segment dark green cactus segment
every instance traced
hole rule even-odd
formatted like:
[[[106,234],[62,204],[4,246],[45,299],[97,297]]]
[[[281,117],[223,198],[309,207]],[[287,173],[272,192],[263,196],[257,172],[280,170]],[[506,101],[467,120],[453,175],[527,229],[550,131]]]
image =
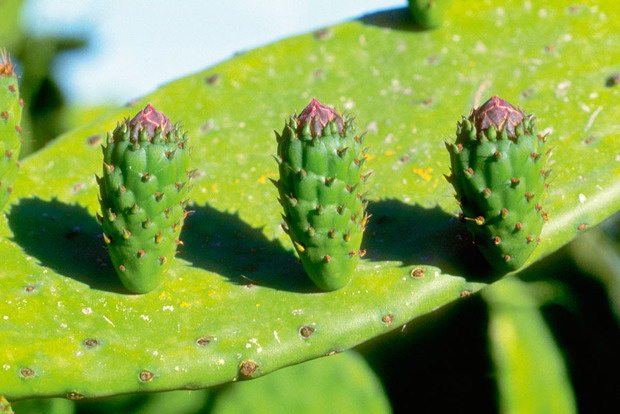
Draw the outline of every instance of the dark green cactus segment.
[[[348,283],[363,253],[360,249],[363,232],[367,222],[363,192],[362,166],[365,159],[365,152],[362,147],[363,138],[356,135],[354,119],[343,115],[313,99],[300,115],[291,117],[281,135],[277,135],[280,179],[276,182],[284,212],[284,228],[293,242],[306,272],[316,285],[325,290],[338,289]]]
[[[101,221],[103,228],[103,237],[116,270],[125,287],[135,293],[145,293],[154,289],[161,283],[174,256],[186,213],[185,208],[190,187],[189,152],[187,145],[187,134],[182,132],[179,125],[173,125],[167,117],[149,104],[130,121],[126,120],[118,125],[103,148],[103,175],[98,180],[100,188]]]
[[[425,29],[436,28],[442,25],[445,12],[449,7],[453,0],[409,0],[409,10],[415,22]]]
[[[456,190],[456,198],[462,209],[464,221],[487,260],[499,271],[509,271],[521,267],[537,246],[542,227],[548,216],[543,210],[546,193],[548,171],[545,166],[550,152],[546,147],[546,136],[537,135],[534,115],[527,115],[496,95],[458,123],[456,142],[445,144],[450,152],[452,176],[447,177]]]
[[[19,89],[18,80],[11,59],[3,49],[0,53],[0,211],[4,208],[12,191],[12,186],[17,176],[19,166],[18,159],[21,142],[21,127],[20,125],[22,113],[23,103],[19,98]]]

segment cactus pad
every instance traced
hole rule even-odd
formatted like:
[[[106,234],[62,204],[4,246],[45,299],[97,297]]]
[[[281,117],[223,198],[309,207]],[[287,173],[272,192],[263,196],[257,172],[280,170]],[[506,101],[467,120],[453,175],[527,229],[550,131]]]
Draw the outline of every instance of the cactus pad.
[[[130,121],[126,120],[118,125],[112,135],[108,134],[107,144],[103,148],[103,176],[99,179],[101,214],[99,218],[103,226],[104,236],[113,264],[126,288],[136,293],[149,292],[160,284],[174,256],[186,213],[185,209],[189,187],[189,152],[187,148],[187,138],[178,125],[174,126],[164,114],[156,110],[149,104]]]
[[[365,152],[362,148],[362,138],[355,134],[355,120],[343,115],[313,99],[300,115],[291,117],[281,135],[277,135],[280,180],[274,182],[278,188],[285,221],[283,227],[293,242],[306,272],[316,285],[325,290],[336,290],[348,283],[363,252],[360,248],[363,233],[367,220],[362,187],[366,177],[360,173],[365,159]]]
[[[19,98],[19,88],[17,76],[15,73],[13,64],[10,57],[5,51],[0,51],[0,210],[4,207],[12,191],[12,187],[17,175],[19,164],[17,160],[19,153],[21,142],[21,125],[20,127],[23,103]]]
[[[471,113],[468,118],[458,124],[456,142],[446,144],[450,153],[452,174],[448,179],[454,185],[457,200],[463,211],[463,218],[475,241],[489,262],[499,271],[514,270],[522,266],[539,242],[539,236],[548,214],[542,210],[545,199],[547,170],[546,165],[549,152],[546,147],[547,135],[537,135],[534,115],[527,115],[499,97],[494,96]]]

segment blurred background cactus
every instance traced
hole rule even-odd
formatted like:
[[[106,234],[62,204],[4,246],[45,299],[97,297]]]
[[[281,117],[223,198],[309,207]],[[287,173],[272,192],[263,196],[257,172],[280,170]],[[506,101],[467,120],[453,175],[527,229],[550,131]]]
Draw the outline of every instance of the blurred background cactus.
[[[0,295],[0,394],[12,400],[15,413],[279,412],[342,412],[461,411],[470,407],[482,412],[604,412],[615,406],[620,343],[620,169],[618,135],[620,38],[615,25],[620,13],[612,0],[583,3],[558,0],[541,4],[516,0],[478,4],[454,1],[443,17],[443,24],[427,32],[413,22],[405,0],[397,10],[374,12],[357,20],[284,40],[166,85],[130,107],[67,105],[50,70],[58,52],[85,46],[83,38],[33,38],[18,25],[22,1],[0,2],[0,44],[12,54],[20,70],[25,115],[21,173],[0,226],[0,263],[3,291]],[[363,118],[369,147],[368,167],[376,171],[369,185],[369,222],[361,248],[368,250],[348,288],[321,295],[308,285],[280,226],[278,195],[267,183],[276,176],[269,153],[274,153],[272,129],[293,109],[300,111],[313,95]],[[111,270],[95,216],[97,209],[95,177],[101,166],[99,145],[116,120],[135,112],[149,101],[185,124],[193,135],[196,202],[181,235],[184,242],[164,288],[142,296],[127,295]],[[442,143],[455,133],[457,118],[496,93],[539,117],[554,147],[552,179],[548,198],[550,217],[528,266],[495,282],[461,224],[451,218],[458,209],[450,185],[440,177],[448,173],[449,157]],[[100,397],[123,392],[131,395],[97,398],[27,399],[35,396]],[[65,130],[71,130],[40,151],[32,152]],[[315,357],[356,347],[323,359]],[[489,24],[498,30],[487,37]]]
[[[86,39],[79,37],[57,36],[35,36],[24,30],[21,16],[25,0],[3,0],[0,4],[0,42],[11,54],[17,65],[17,72],[20,77],[20,92],[25,105],[22,120],[22,126],[24,133],[20,157],[24,158],[29,154],[43,147],[48,142],[74,125],[72,118],[76,114],[71,114],[63,92],[58,86],[52,71],[58,53],[80,49],[86,47]]]

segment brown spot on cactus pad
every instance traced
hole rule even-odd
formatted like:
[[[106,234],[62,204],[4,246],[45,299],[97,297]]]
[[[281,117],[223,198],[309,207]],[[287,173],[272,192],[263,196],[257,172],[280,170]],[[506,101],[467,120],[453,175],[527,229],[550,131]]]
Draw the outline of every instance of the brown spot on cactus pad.
[[[244,377],[249,377],[253,375],[257,370],[259,366],[255,362],[251,360],[246,360],[248,361],[243,361],[240,365],[240,371],[239,369],[240,374]]]
[[[391,326],[393,322],[394,316],[389,314],[384,316],[383,315],[382,322],[387,326]]]
[[[307,325],[302,325],[299,329],[299,334],[304,338],[308,338],[315,332],[315,328]]]
[[[202,336],[196,340],[196,344],[199,346],[205,346],[209,344],[215,340],[215,338],[211,336]]]
[[[31,377],[35,375],[35,371],[30,368],[25,367],[25,368],[20,369],[20,375],[25,378]]]
[[[152,372],[145,370],[141,372],[140,371],[139,377],[142,382],[146,382],[150,381],[154,378],[154,374]]]
[[[418,267],[417,267],[413,269],[410,274],[411,277],[417,279],[424,277],[425,275],[426,270],[422,268]]]
[[[83,341],[84,346],[90,348],[98,346],[101,342],[98,339],[94,338],[88,338]]]
[[[620,72],[615,72],[617,73],[614,73],[607,78],[606,83],[605,83],[607,87],[612,87],[616,85],[620,84]]]
[[[97,146],[102,142],[102,138],[101,135],[96,134],[88,137],[87,140],[88,145],[93,146]]]
[[[214,85],[218,83],[219,83],[220,78],[218,74],[212,74],[205,79],[205,82],[209,85]]]
[[[314,37],[317,39],[326,39],[330,37],[331,35],[330,30],[327,28],[322,28],[324,29],[320,29],[314,32]]]

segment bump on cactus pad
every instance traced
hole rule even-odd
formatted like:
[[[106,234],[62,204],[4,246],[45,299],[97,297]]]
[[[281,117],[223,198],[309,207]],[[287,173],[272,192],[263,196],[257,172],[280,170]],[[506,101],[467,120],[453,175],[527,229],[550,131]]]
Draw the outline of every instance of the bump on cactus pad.
[[[456,142],[445,144],[450,154],[452,175],[447,177],[456,190],[456,198],[462,209],[464,222],[474,237],[475,242],[491,265],[500,271],[514,270],[522,266],[538,244],[542,227],[548,216],[543,209],[549,171],[545,168],[549,153],[546,147],[547,136],[537,135],[534,115],[527,115],[499,97],[494,96],[475,110],[458,124]]]
[[[363,252],[360,248],[363,233],[368,217],[365,211],[366,204],[363,195],[363,185],[367,176],[361,173],[366,151],[362,149],[363,137],[356,135],[354,119],[338,113],[334,108],[324,105],[313,99],[300,115],[291,117],[281,134],[276,134],[278,145],[279,180],[274,182],[279,191],[279,199],[284,211],[284,230],[289,234],[307,274],[319,288],[326,290],[338,289],[348,283]]]
[[[21,128],[20,124],[22,114],[23,102],[19,97],[19,88],[18,81],[14,66],[9,55],[3,49],[0,53],[0,210],[4,207],[12,190],[12,186],[17,176],[19,164],[17,160],[21,144]]]
[[[162,281],[176,250],[185,216],[190,175],[189,164],[190,151],[187,146],[187,133],[182,132],[180,125],[173,125],[167,117],[149,104],[131,120],[127,119],[118,125],[103,147],[103,176],[99,178],[101,215],[99,219],[103,226],[104,238],[114,266],[124,286],[135,293],[146,293],[157,287]]]

